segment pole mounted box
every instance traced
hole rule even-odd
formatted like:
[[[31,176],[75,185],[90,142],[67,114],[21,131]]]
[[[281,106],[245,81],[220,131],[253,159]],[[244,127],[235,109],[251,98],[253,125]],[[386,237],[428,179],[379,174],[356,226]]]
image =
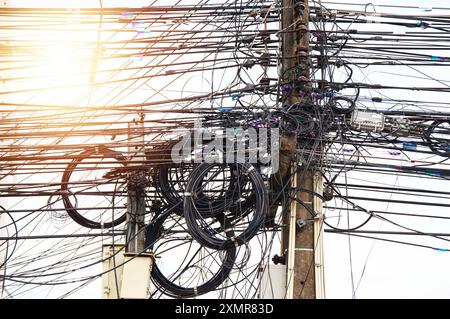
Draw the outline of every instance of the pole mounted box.
[[[361,110],[355,110],[352,114],[351,125],[354,129],[362,131],[375,132],[381,132],[384,128],[385,118],[384,114],[380,113]]]
[[[125,299],[147,299],[150,293],[150,276],[152,268],[153,254],[149,253],[136,254],[134,253],[125,253],[124,255],[123,276],[122,281],[120,298]]]
[[[102,282],[102,299],[118,299],[120,294],[120,288],[122,284],[122,279],[124,258],[124,254],[125,248],[123,244],[105,244],[102,248],[103,269]]]
[[[149,253],[144,253],[138,254],[125,252],[125,245],[121,244],[109,245],[103,245],[103,259],[102,292],[102,299],[144,299],[148,298],[150,291],[150,278],[153,262],[153,254]]]

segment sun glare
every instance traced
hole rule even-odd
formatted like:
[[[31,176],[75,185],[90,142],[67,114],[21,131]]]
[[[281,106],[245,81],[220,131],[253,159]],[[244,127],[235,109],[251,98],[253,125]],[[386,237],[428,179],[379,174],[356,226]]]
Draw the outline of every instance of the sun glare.
[[[75,99],[82,100],[88,93],[95,81],[94,75],[98,62],[97,27],[96,23],[83,24],[87,19],[82,20],[75,9],[71,15],[60,18],[56,16],[53,21],[44,22],[34,30],[30,31],[26,34],[19,30],[15,31],[16,37],[11,40],[10,45],[21,49],[16,49],[16,56],[20,57],[21,63],[20,67],[16,69],[12,78],[15,83],[16,87],[20,87],[28,98],[32,97],[34,103],[51,104],[72,104]],[[41,89],[38,95],[32,93],[35,87]]]
[[[56,49],[50,48],[45,48],[42,53],[41,60],[42,64],[34,69],[35,75],[42,77],[42,85],[49,87],[61,87],[73,89],[85,90],[84,85],[88,84],[89,78],[89,65],[93,63],[88,56],[86,56],[73,49],[73,46],[69,45],[67,46],[62,46]]]

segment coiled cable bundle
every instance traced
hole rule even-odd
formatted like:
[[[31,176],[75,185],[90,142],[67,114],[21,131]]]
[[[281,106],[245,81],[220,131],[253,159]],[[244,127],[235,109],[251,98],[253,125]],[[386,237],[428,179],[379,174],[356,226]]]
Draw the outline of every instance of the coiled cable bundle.
[[[156,179],[156,188],[161,194],[163,199],[171,206],[176,207],[175,212],[181,215],[183,212],[183,205],[179,205],[182,203],[186,185],[188,177],[192,170],[195,164],[187,164],[183,163],[178,165],[164,165],[158,168]]]
[[[115,201],[111,199],[118,196],[116,194],[117,186],[115,182],[111,180],[97,181],[97,177],[93,176],[95,172],[104,171],[103,165],[107,167],[106,171],[110,171],[110,167],[121,169],[126,165],[124,156],[120,153],[104,147],[96,147],[82,152],[71,161],[64,171],[61,182],[61,195],[63,203],[68,215],[81,226],[93,229],[111,228],[120,224],[126,220],[126,210],[120,209],[117,217],[115,216],[117,211],[111,203]],[[75,196],[90,195],[93,187],[106,198],[102,201],[111,207],[101,210],[91,209],[88,217],[76,208]],[[100,187],[106,188],[100,192]],[[73,176],[74,173],[82,176]],[[104,164],[103,159],[108,164]],[[95,164],[90,163],[95,160]],[[114,178],[118,181],[120,179]]]
[[[243,185],[239,185],[235,183],[236,179],[236,175],[233,170],[235,166],[231,165],[219,166],[215,169],[214,189],[210,189],[207,193],[200,191],[197,192],[197,199],[196,204],[197,210],[201,213],[202,217],[208,217],[226,210],[233,210],[233,204],[236,199],[233,199],[234,194],[239,193],[238,187],[242,189]],[[170,206],[176,207],[175,212],[179,214],[183,214],[183,205],[178,205],[183,202],[187,181],[192,171],[198,164],[191,162],[185,162],[177,164],[166,164],[162,165],[158,168],[154,177],[156,182],[155,185],[156,189]],[[165,147],[171,147],[177,142],[173,142]],[[226,141],[223,139],[223,145],[226,145]],[[245,201],[240,205],[245,207]],[[206,144],[201,146],[205,147]],[[206,156],[209,154],[203,154]]]
[[[335,114],[349,115],[354,111],[355,107],[355,101],[352,99],[345,97],[341,96],[339,97],[333,97],[329,100],[328,104]]]
[[[198,296],[214,290],[222,284],[228,277],[233,268],[236,258],[236,246],[224,251],[216,251],[207,247],[203,247],[194,241],[189,235],[184,218],[176,214],[171,213],[172,209],[168,209],[147,226],[146,237],[146,249],[150,249],[156,257],[152,267],[152,280],[159,292],[174,298],[189,298]],[[177,252],[182,253],[186,257],[172,259]],[[230,230],[227,234],[230,238],[235,235]]]
[[[203,246],[218,250],[225,249],[229,249],[246,243],[255,236],[263,223],[268,210],[268,194],[263,179],[255,167],[247,163],[243,164],[231,164],[236,179],[235,183],[238,187],[234,188],[234,193],[226,195],[233,203],[220,213],[214,212],[207,217],[199,210],[197,205],[200,191],[204,193],[208,192],[207,185],[214,185],[214,178],[217,177],[213,170],[227,165],[223,164],[214,164],[202,163],[193,170],[187,183],[184,201],[184,215],[188,229],[193,238],[197,240]],[[242,205],[243,201],[249,203],[251,198],[251,207],[248,205]],[[250,196],[246,200],[244,194],[255,194]],[[235,233],[231,238],[227,235],[232,231]]]
[[[280,127],[282,130],[295,133],[299,138],[309,138],[315,136],[315,132],[317,131],[316,123],[312,114],[304,110],[308,110],[313,107],[308,104],[295,103],[291,105],[284,108],[285,120],[280,122]],[[296,130],[289,129],[292,125],[292,120],[288,121],[287,120],[288,117],[296,122]],[[286,124],[291,123],[290,126]]]
[[[450,121],[445,121],[439,120],[433,122],[424,132],[424,137],[428,144],[430,148],[435,154],[446,157],[450,157]]]

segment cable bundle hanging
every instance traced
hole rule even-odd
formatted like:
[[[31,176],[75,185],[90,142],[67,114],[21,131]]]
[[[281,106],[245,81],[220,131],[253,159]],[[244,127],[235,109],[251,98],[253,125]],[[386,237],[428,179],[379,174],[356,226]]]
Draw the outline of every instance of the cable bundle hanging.
[[[241,197],[240,189],[236,190],[237,192],[233,199],[234,201],[229,211],[215,212],[208,218],[203,217],[202,212],[197,209],[197,201],[200,191],[205,192],[207,183],[213,181],[217,174],[214,174],[214,169],[221,165],[202,163],[191,174],[186,189],[184,203],[184,216],[189,230],[193,238],[203,245],[210,248],[217,249],[227,249],[247,243],[260,229],[264,221],[268,208],[268,193],[261,176],[253,166],[249,164],[235,164],[237,168],[232,170],[236,175],[236,184],[244,184],[248,183],[255,195],[254,203],[250,213],[240,205]],[[236,234],[229,239],[224,234],[232,230]]]

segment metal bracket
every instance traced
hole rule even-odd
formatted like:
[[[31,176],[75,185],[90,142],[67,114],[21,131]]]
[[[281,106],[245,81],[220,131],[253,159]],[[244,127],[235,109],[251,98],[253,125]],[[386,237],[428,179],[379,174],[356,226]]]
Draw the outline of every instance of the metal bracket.
[[[297,231],[301,232],[302,231],[309,225],[315,222],[314,221],[313,219],[302,220],[304,219],[297,219],[296,222],[296,227]]]

